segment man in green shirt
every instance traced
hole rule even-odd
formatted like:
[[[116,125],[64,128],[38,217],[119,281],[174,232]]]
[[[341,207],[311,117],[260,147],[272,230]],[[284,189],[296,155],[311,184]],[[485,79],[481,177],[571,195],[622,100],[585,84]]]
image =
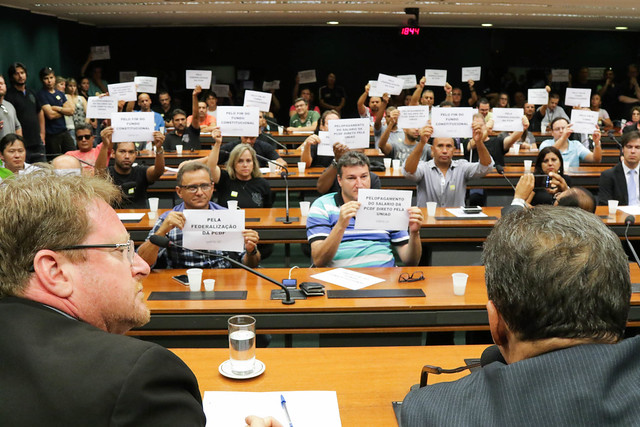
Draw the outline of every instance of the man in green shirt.
[[[308,102],[303,98],[297,98],[294,103],[294,107],[296,112],[290,119],[290,127],[287,128],[287,132],[306,131],[316,131],[317,123],[320,118],[320,114],[315,111],[309,111],[308,106]]]

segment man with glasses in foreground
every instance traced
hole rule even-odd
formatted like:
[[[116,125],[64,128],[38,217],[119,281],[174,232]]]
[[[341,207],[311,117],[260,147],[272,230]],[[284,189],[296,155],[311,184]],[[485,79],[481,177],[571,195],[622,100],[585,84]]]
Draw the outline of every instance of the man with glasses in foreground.
[[[155,225],[150,232],[148,238],[153,235],[166,236],[175,244],[182,246],[183,238],[182,230],[186,221],[183,211],[187,209],[226,209],[210,201],[214,190],[210,169],[206,165],[196,162],[188,162],[181,167],[177,175],[177,181],[176,192],[183,202],[161,215]],[[258,248],[259,234],[254,230],[243,230],[245,251],[241,253],[212,250],[209,256],[173,246],[162,248],[151,243],[148,239],[139,248],[138,253],[147,263],[155,268],[229,268],[233,267],[229,261],[214,255],[224,255],[239,260],[244,264],[250,267],[257,267],[260,261],[260,255]]]
[[[63,426],[158,425],[204,426],[205,422],[197,380],[188,367],[171,352],[155,344],[123,336],[129,329],[147,324],[151,316],[144,300],[142,281],[149,273],[149,267],[135,252],[127,231],[110,205],[121,196],[117,187],[98,177],[58,176],[49,171],[40,170],[16,179],[7,179],[0,186],[0,290],[1,354],[0,425],[58,425]]]

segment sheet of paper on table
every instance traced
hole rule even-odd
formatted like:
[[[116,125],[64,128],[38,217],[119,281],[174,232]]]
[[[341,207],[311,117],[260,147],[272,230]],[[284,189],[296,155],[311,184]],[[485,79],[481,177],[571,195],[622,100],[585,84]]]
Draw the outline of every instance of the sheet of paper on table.
[[[338,268],[331,270],[313,275],[310,277],[320,280],[343,287],[353,290],[361,289],[384,281],[384,279],[350,270],[342,268]]]
[[[281,405],[281,394],[286,400],[286,405],[293,425],[309,427],[340,427],[341,425],[337,396],[336,391],[299,391],[265,392],[239,392],[205,391],[203,405],[207,420],[207,426],[245,426],[244,420],[247,415],[256,415],[262,417],[271,416],[275,418],[284,426],[288,426],[287,418]]]
[[[618,206],[618,210],[630,215],[640,215],[640,206]]]
[[[121,221],[138,221],[142,219],[145,215],[147,213],[117,213],[118,217]]]
[[[487,217],[488,215],[484,213],[472,214],[465,214],[461,208],[447,208],[446,210],[452,214],[457,217],[466,218],[478,218]]]

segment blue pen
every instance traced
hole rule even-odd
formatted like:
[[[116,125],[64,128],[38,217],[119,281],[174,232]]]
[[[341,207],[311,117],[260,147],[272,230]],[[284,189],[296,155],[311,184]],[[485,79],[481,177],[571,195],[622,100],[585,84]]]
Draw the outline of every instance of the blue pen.
[[[287,408],[286,401],[283,395],[281,393],[281,405],[286,415],[288,423],[289,423],[289,427],[293,427],[289,413]]]

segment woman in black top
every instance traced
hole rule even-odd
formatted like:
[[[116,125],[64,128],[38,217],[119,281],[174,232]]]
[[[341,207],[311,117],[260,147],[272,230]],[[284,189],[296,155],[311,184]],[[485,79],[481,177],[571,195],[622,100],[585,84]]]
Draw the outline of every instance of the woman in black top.
[[[536,188],[527,201],[532,205],[538,205],[543,204],[552,205],[556,194],[569,189],[570,181],[569,177],[564,175],[564,167],[562,155],[557,148],[552,146],[541,149],[536,159],[534,173],[536,175],[548,175],[552,172],[558,174],[563,178],[564,182],[557,186],[550,188]]]

